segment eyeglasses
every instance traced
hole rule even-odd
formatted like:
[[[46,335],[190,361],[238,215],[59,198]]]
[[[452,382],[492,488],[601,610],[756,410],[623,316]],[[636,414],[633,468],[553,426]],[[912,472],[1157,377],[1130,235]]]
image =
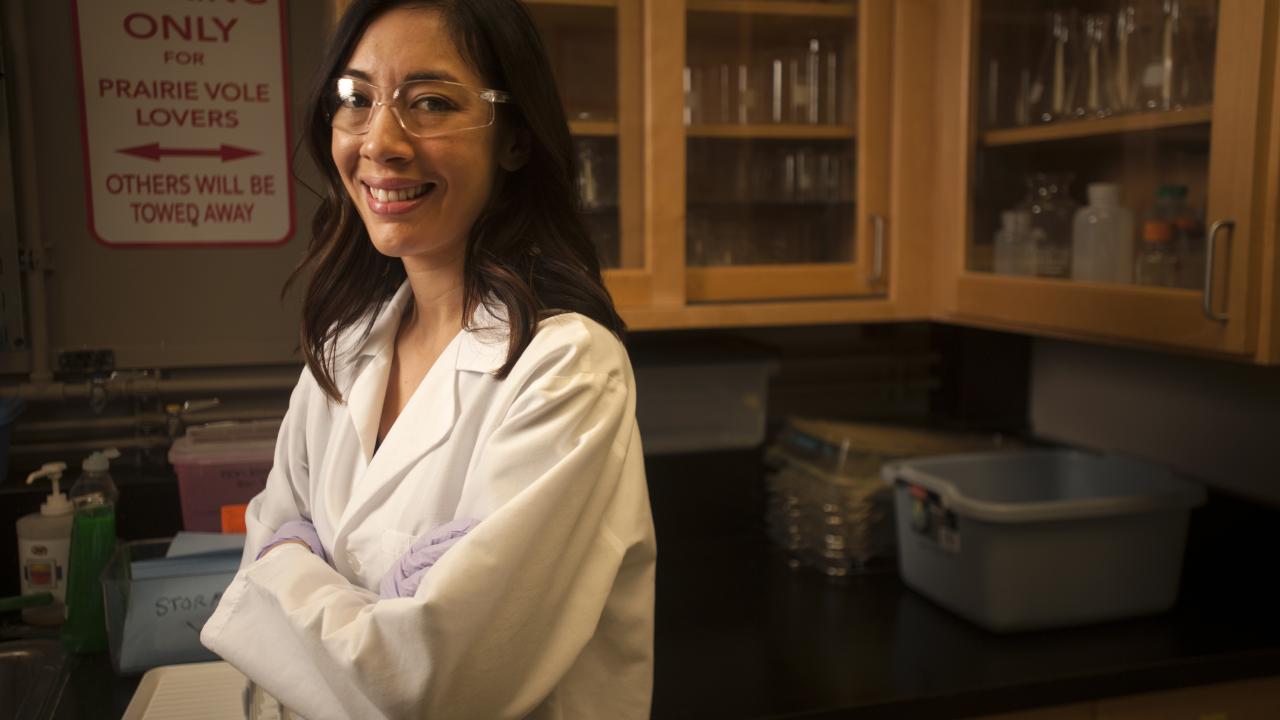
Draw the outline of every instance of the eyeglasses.
[[[511,94],[501,91],[477,88],[449,81],[433,80],[408,81],[393,90],[390,101],[380,99],[385,89],[352,77],[339,77],[334,83],[327,110],[331,126],[344,132],[359,135],[369,132],[376,106],[389,106],[403,129],[411,135],[421,138],[430,138],[490,126],[495,116],[494,103],[512,103]]]

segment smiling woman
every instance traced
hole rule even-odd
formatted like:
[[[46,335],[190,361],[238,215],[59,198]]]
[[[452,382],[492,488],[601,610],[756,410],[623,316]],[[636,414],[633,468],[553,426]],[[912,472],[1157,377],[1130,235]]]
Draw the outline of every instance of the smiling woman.
[[[306,259],[293,278],[309,273],[300,333],[307,365],[290,400],[267,486],[246,510],[246,552],[240,569],[202,633],[203,642],[297,714],[307,718],[647,718],[651,696],[655,542],[635,413],[635,385],[618,315],[603,284],[595,251],[577,213],[570,134],[541,41],[520,0],[364,0],[352,4],[339,25],[308,105],[307,146],[328,180]]]

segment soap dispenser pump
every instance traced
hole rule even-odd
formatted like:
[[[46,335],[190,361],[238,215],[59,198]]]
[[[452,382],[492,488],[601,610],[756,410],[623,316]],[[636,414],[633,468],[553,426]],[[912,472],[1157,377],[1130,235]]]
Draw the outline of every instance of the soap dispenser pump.
[[[70,495],[75,508],[72,534],[70,575],[67,592],[68,602],[67,620],[61,631],[63,642],[70,651],[78,653],[102,652],[108,648],[100,577],[110,560],[116,544],[115,504],[118,498],[118,491],[108,471],[110,460],[120,456],[115,448],[92,453],[82,464],[83,473],[72,487]]]
[[[65,618],[65,602],[68,562],[73,520],[73,505],[60,489],[60,479],[67,466],[62,461],[46,464],[28,476],[25,483],[31,484],[40,479],[49,479],[53,489],[38,511],[24,516],[17,521],[18,552],[20,567],[20,588],[23,595],[46,592],[53,595],[54,604],[21,609],[23,621],[32,625],[59,625]]]

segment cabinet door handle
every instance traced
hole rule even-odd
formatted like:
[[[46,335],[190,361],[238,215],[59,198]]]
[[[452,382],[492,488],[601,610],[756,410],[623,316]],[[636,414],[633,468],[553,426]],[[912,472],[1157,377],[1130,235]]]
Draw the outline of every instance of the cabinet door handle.
[[[1203,296],[1203,310],[1207,318],[1221,322],[1227,322],[1230,318],[1229,313],[1219,313],[1214,308],[1214,289],[1216,246],[1217,235],[1220,230],[1225,228],[1228,232],[1228,240],[1234,228],[1235,222],[1231,219],[1221,219],[1212,224],[1207,237],[1205,272]]]
[[[872,269],[868,279],[871,284],[878,284],[884,279],[885,219],[883,215],[877,214],[870,215],[873,231],[873,248]]]

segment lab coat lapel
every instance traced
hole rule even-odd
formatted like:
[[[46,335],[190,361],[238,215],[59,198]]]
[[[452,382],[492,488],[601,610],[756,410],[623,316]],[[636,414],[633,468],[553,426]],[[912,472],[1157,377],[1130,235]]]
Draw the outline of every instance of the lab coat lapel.
[[[431,367],[393,425],[352,490],[352,494],[339,522],[338,535],[343,536],[358,522],[383,504],[414,465],[446,439],[458,415],[455,362],[459,338],[455,338]],[[379,397],[373,419],[375,433],[382,403]]]
[[[471,325],[456,336],[437,359],[411,397],[353,489],[350,500],[339,522],[338,535],[343,535],[356,523],[382,504],[407,473],[429,453],[447,440],[462,409],[458,387],[463,372],[487,373],[500,367],[505,356],[508,334],[506,325],[482,307],[474,313]],[[379,394],[368,399],[364,390],[359,395],[362,408],[359,422],[355,406],[350,409],[364,446],[363,423],[372,423],[369,445],[371,450],[380,418],[388,372],[386,368],[376,369],[382,354],[373,359],[356,383],[356,388],[365,382]],[[391,350],[385,352],[385,362],[389,366]],[[378,382],[367,378],[381,378]]]
[[[383,308],[374,322],[367,337],[358,342],[351,353],[351,364],[346,381],[351,384],[346,393],[346,405],[361,447],[363,460],[367,466],[373,455],[394,345],[395,333],[406,306],[413,296],[406,280]]]

